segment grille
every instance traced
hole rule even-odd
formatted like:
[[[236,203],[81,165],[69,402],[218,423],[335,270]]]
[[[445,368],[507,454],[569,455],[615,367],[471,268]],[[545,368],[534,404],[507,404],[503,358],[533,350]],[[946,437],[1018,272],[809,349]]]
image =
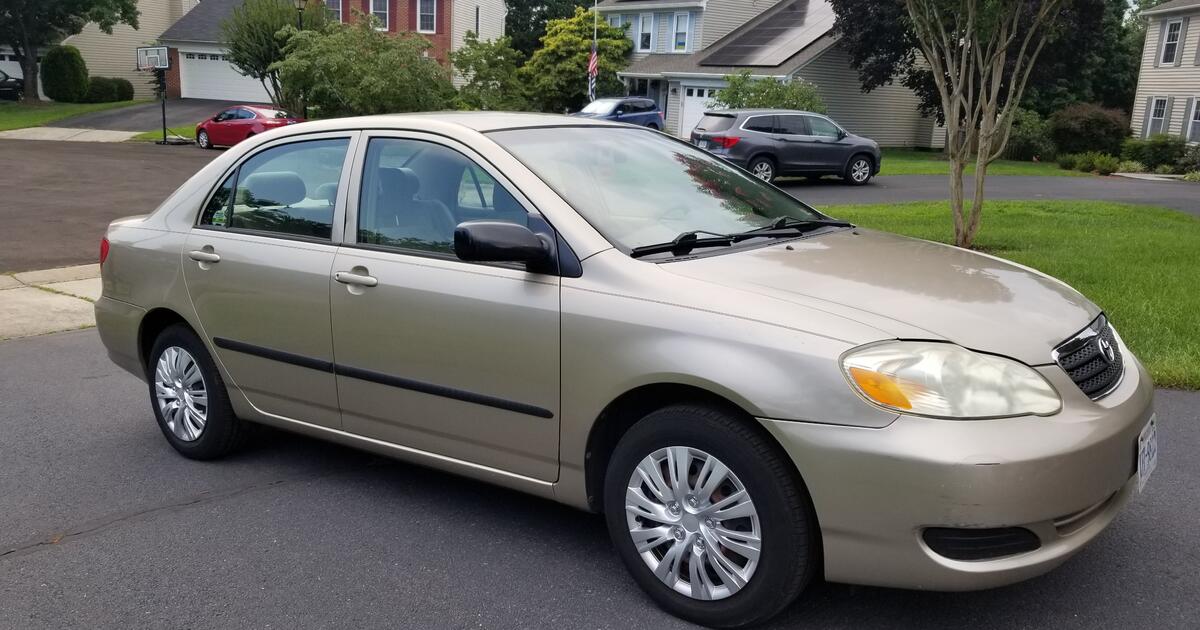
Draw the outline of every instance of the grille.
[[[922,536],[929,548],[944,557],[956,560],[987,560],[1009,556],[1036,550],[1042,546],[1039,538],[1030,530],[1018,527],[987,529],[973,529],[932,527],[924,530]]]
[[[1083,393],[1093,400],[1099,399],[1112,391],[1119,383],[1124,370],[1123,358],[1114,332],[1103,313],[1087,327],[1057,347],[1053,353],[1056,363],[1064,370]]]

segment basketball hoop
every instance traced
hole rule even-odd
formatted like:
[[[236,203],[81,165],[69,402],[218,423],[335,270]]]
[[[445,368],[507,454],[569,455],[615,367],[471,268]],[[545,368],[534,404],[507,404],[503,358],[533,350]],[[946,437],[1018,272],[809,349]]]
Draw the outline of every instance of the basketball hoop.
[[[167,47],[139,47],[137,50],[137,71],[144,71],[164,70],[169,69],[169,56]]]

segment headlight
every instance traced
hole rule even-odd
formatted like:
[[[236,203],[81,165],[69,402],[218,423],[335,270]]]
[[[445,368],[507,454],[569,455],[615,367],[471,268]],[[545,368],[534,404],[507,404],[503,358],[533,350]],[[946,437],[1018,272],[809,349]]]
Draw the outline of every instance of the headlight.
[[[850,384],[867,400],[886,409],[908,414],[944,418],[990,418],[1026,415],[1050,415],[1061,409],[1061,400],[1051,385],[1035,370],[1015,360],[974,352],[950,343],[926,342],[891,342],[871,345],[850,351],[842,359],[842,368]]]

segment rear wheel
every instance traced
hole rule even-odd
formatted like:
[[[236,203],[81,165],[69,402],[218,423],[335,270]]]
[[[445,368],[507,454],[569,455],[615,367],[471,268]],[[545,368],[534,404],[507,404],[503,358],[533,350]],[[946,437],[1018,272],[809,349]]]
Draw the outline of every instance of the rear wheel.
[[[176,324],[165,329],[157,338],[149,357],[147,370],[150,395],[155,417],[166,439],[180,454],[193,459],[214,459],[232,452],[243,442],[248,427],[234,415],[222,377],[201,341],[187,326]]]
[[[618,553],[637,582],[659,606],[680,617],[706,626],[737,627],[764,622],[792,602],[810,581],[817,563],[817,548],[807,495],[789,461],[764,437],[729,414],[712,408],[688,405],[663,408],[640,421],[619,441],[606,475],[604,502],[607,524]]]
[[[859,154],[853,157],[849,162],[844,173],[843,178],[846,182],[852,185],[863,185],[869,182],[873,175],[873,161],[868,156]]]
[[[197,134],[197,145],[204,149],[209,149],[213,148],[210,138],[206,130],[200,130]]]
[[[770,157],[760,156],[751,160],[748,165],[748,170],[756,177],[764,181],[773,182],[777,175],[777,171],[775,163]]]

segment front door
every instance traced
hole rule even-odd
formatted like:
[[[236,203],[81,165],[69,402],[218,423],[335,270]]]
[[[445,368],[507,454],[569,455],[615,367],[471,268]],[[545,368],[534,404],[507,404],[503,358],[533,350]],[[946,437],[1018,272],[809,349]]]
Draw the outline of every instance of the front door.
[[[806,116],[811,135],[810,150],[814,167],[832,172],[841,172],[850,156],[850,143],[844,140],[843,135],[839,127],[827,119],[817,116]]]
[[[559,277],[528,272],[518,265],[487,265],[462,262],[453,255],[453,233],[458,222],[481,219],[537,224],[498,173],[464,147],[428,135],[381,133],[360,149],[362,167],[351,190],[346,242],[338,251],[329,280],[338,392],[346,431],[462,461],[546,481],[557,479],[559,387]]]
[[[323,134],[301,142],[293,138],[269,146],[243,160],[215,190],[186,241],[182,255],[186,288],[199,318],[200,330],[233,382],[259,411],[328,427],[341,426],[332,366],[333,352],[330,325],[328,280],[336,250],[332,236],[344,213],[337,190],[348,171],[346,163],[356,134]]]

